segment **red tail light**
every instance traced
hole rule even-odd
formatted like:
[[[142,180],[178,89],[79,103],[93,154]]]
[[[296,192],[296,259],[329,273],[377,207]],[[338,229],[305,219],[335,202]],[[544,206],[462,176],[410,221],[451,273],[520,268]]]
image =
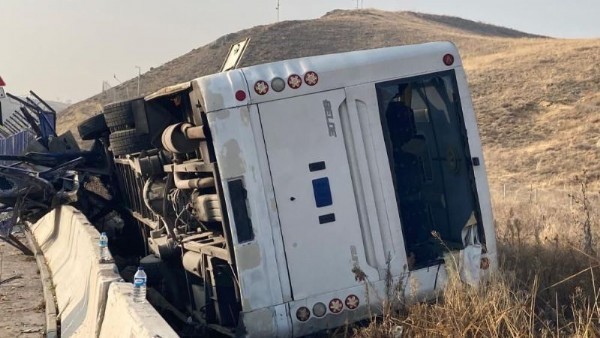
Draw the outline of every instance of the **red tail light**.
[[[451,54],[447,54],[443,56],[443,61],[445,65],[450,66],[454,63],[454,56]]]
[[[244,91],[240,90],[238,90],[235,94],[236,99],[239,101],[244,101],[246,98],[246,93]]]
[[[4,81],[1,76],[0,79],[0,87],[6,86],[5,82]]]

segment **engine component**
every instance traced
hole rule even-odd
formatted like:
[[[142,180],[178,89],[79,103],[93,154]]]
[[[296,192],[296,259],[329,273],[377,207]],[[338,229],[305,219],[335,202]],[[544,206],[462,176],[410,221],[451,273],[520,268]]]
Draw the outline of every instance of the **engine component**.
[[[179,172],[175,172],[174,175],[175,186],[179,189],[191,189],[206,188],[210,188],[215,186],[215,182],[214,177],[210,177],[198,178],[187,179],[183,178],[183,174]]]
[[[167,127],[162,134],[161,141],[165,150],[175,153],[188,153],[197,150],[200,145],[200,140],[205,138],[202,126],[194,126],[188,123],[177,123]]]
[[[149,178],[144,185],[142,194],[145,205],[153,212],[158,215],[164,215],[163,205],[164,203],[166,183],[164,178]]]
[[[165,161],[161,158],[161,154],[159,151],[156,155],[143,156],[135,159],[138,164],[139,172],[142,176],[146,177],[159,175],[164,173],[164,169],[163,165]]]
[[[219,199],[217,194],[208,194],[202,195],[193,198],[193,206],[199,220],[203,222],[222,222],[222,212]]]
[[[150,238],[148,238],[148,243],[149,247],[154,254],[158,257],[164,260],[174,255],[178,252],[177,248],[178,248],[174,240],[170,239],[162,230],[158,230],[150,232]]]
[[[194,274],[199,277],[203,278],[202,273],[202,269],[203,259],[202,261],[203,254],[191,251],[187,251],[183,256],[182,262],[185,269],[189,272]]]

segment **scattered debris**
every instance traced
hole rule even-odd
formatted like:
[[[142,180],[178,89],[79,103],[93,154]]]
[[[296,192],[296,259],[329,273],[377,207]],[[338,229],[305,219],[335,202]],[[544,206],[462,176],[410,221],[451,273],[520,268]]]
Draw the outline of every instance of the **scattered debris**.
[[[42,330],[42,328],[31,328],[23,330],[20,332],[25,333],[34,333],[41,332]]]
[[[0,280],[0,285],[7,283],[14,280],[22,278],[22,276],[23,275],[19,274],[5,279],[4,280]]]

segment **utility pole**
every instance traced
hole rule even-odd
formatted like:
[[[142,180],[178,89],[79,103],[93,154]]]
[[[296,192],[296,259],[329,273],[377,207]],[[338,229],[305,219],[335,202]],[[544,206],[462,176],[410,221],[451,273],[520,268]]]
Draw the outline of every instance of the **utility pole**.
[[[275,8],[277,12],[277,22],[281,21],[280,20],[280,0],[277,0],[276,8]]]
[[[139,98],[140,94],[140,85],[141,71],[141,67],[136,65],[135,67],[138,69],[138,73],[137,90],[137,95]]]
[[[125,87],[126,93],[126,99],[129,99],[129,94],[127,85],[123,86]],[[114,78],[118,83],[122,85],[123,84],[116,76],[116,74],[114,74]],[[114,87],[115,91],[116,93],[116,87]]]

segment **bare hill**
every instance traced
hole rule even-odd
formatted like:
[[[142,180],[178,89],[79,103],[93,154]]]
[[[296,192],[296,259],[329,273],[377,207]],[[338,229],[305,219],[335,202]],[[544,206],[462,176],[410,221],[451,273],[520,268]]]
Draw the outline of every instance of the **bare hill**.
[[[428,21],[435,22],[452,27],[457,27],[463,30],[479,35],[494,37],[516,38],[529,37],[534,38],[536,37],[541,38],[544,36],[535,35],[526,33],[512,29],[488,24],[480,22],[476,22],[456,17],[439,15],[434,15],[422,13],[411,13],[416,16]]]
[[[450,40],[458,43],[464,54],[466,49],[472,50],[472,54],[485,54],[494,52],[495,47],[487,44],[490,30],[488,25],[472,22],[468,25],[461,25],[462,21],[450,22],[442,17],[405,12],[388,12],[372,10],[350,11],[335,10],[316,20],[296,21],[288,21],[257,27],[226,35],[205,46],[193,50],[188,53],[142,75],[141,79],[142,93],[150,93],[164,86],[185,81],[218,71],[231,44],[250,36],[252,40],[242,61],[241,66],[245,66],[291,58],[363,49],[410,44],[440,40]],[[126,99],[126,92],[133,93],[137,91],[137,80],[133,79],[108,91],[73,105],[61,118],[65,130],[70,129],[75,121],[95,112],[103,105],[112,101]],[[481,28],[481,34],[471,33],[476,26]],[[528,34],[520,33],[521,38],[532,37]],[[506,33],[498,36],[505,37]]]
[[[251,36],[251,43],[242,62],[243,66],[297,57],[440,40],[452,40],[460,49],[471,84],[490,173],[494,181],[518,182],[539,185],[573,183],[576,175],[587,169],[592,181],[600,185],[600,51],[600,40],[567,40],[551,39],[524,33],[509,29],[452,17],[406,12],[387,12],[375,10],[342,11],[337,9],[316,20],[290,21],[256,27],[224,36],[150,71],[142,76],[142,93],[149,93],[167,85],[181,82],[218,71],[230,44]],[[133,79],[114,89],[73,105],[59,116],[61,130],[72,129],[78,122],[100,110],[101,106],[115,99],[125,99],[125,85],[130,93],[137,91],[137,81]]]

